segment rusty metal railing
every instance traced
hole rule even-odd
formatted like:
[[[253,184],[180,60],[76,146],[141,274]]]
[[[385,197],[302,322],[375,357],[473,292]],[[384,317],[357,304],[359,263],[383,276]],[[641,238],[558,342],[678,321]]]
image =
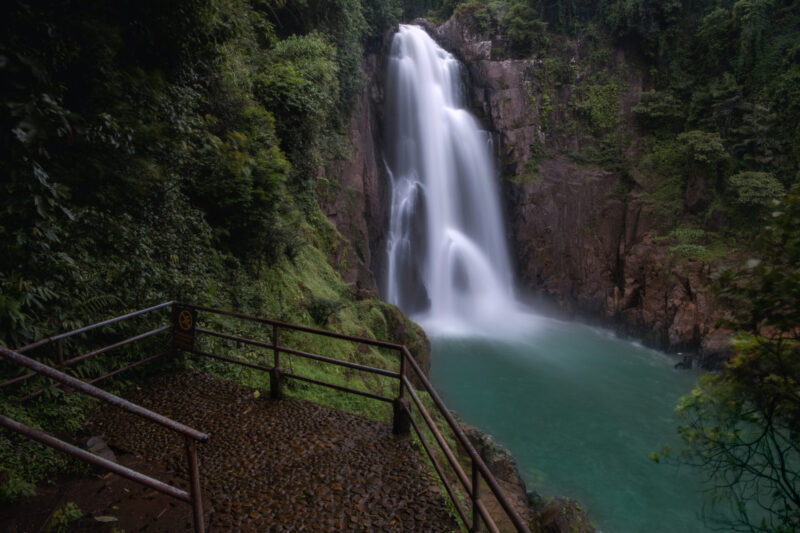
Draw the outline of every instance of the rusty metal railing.
[[[471,532],[478,531],[482,522],[491,532],[499,532],[499,528],[489,513],[480,490],[483,481],[517,531],[529,533],[528,527],[513,507],[503,491],[408,349],[403,345],[342,334],[211,307],[180,303],[183,307],[197,311],[226,316],[270,326],[270,343],[199,327],[194,330],[200,334],[266,349],[272,350],[272,367],[195,349],[190,350],[193,354],[268,372],[270,376],[270,395],[277,400],[282,396],[282,382],[287,379],[294,379],[394,404],[393,430],[397,433],[406,433],[412,425],[433,466],[441,480],[462,524]],[[297,331],[395,351],[399,355],[400,372],[360,364],[305,352],[279,344],[280,330]],[[281,366],[281,353],[388,377],[398,380],[398,395],[394,398],[341,386],[287,372]],[[458,481],[472,500],[472,516],[468,517],[459,501],[454,488],[426,436],[420,421],[416,420],[405,396],[407,392],[453,471]],[[430,397],[460,445],[469,457],[471,470],[469,477],[423,402],[409,375],[413,378]]]
[[[113,324],[144,315],[155,311],[173,306],[175,302],[169,301],[164,303],[107,320],[63,333],[47,337],[16,349],[17,353],[22,354],[54,343],[56,344],[58,369],[63,372],[68,367],[96,356],[110,351],[145,339],[152,336],[172,330],[173,325],[169,324],[156,328],[99,349],[65,360],[63,342],[67,339]],[[138,366],[142,365],[169,354],[172,350],[165,350],[148,358],[138,361],[95,378],[89,382],[93,384]],[[23,382],[37,375],[37,372],[31,372],[0,383],[0,389]],[[43,394],[44,390],[40,389],[21,398],[21,401],[26,401]]]
[[[187,458],[190,487],[188,492],[98,456],[5,416],[0,416],[0,425],[41,443],[68,454],[93,465],[110,471],[191,505],[193,509],[194,532],[204,533],[205,529],[196,442],[206,442],[208,435],[95,387],[93,384],[125,371],[150,362],[173,352],[168,349],[94,378],[87,382],[64,373],[68,367],[118,348],[135,343],[173,329],[173,324],[161,326],[95,350],[65,360],[63,340],[155,311],[170,307],[175,303],[171,301],[64,333],[45,338],[14,350],[0,347],[0,358],[33,371],[0,383],[0,389],[22,383],[35,376],[44,376],[62,385],[84,393],[165,427],[184,436]],[[58,369],[46,365],[22,354],[54,343],[56,344]],[[26,401],[41,395],[45,390],[41,388],[24,396],[19,401]]]
[[[204,533],[204,523],[196,442],[207,442],[208,435],[121,398],[7,348],[0,347],[0,356],[9,361],[32,370],[36,374],[41,375],[84,393],[181,434],[185,437],[190,485],[190,493],[175,488],[155,479],[116,464],[6,417],[0,417],[0,424],[42,443],[91,463],[192,505],[195,531],[199,533]]]
[[[270,377],[270,395],[275,399],[281,399],[283,383],[289,378],[392,404],[394,416],[393,429],[394,433],[407,433],[413,427],[430,461],[442,482],[463,526],[473,532],[478,531],[483,523],[491,532],[499,532],[498,527],[486,507],[480,488],[483,481],[517,531],[529,533],[528,527],[515,510],[493,476],[408,349],[402,345],[332,332],[220,309],[171,301],[82,328],[43,339],[13,351],[0,347],[1,357],[33,371],[0,383],[0,389],[42,375],[73,389],[81,391],[185,435],[190,479],[189,493],[101,458],[6,417],[0,417],[0,424],[40,442],[132,480],[191,504],[193,508],[195,532],[204,532],[204,526],[196,442],[205,442],[207,435],[113,395],[64,373],[67,367],[104,353],[171,330],[172,346],[166,350],[93,379],[93,383],[174,352],[178,349],[200,356],[268,372]],[[280,330],[297,331],[390,350],[398,353],[400,372],[379,368],[306,352],[279,343]],[[397,397],[391,398],[372,392],[350,388],[286,371],[281,365],[281,353],[398,380]],[[158,327],[104,347],[64,360],[63,341],[67,338],[168,307],[173,308],[172,324]],[[270,326],[270,342],[263,341],[197,327],[194,314],[187,328],[192,335],[184,337],[178,313],[181,309],[226,316]],[[272,351],[272,367],[197,349],[194,339],[195,334],[223,339]],[[418,388],[426,392],[467,455],[470,463],[469,476],[419,396]],[[472,500],[471,517],[462,508],[455,490],[423,428],[427,427],[465,492]],[[21,354],[52,343],[56,344],[59,370],[54,369]],[[415,418],[411,401],[422,416],[422,422]],[[22,398],[26,400],[42,394],[41,389]]]

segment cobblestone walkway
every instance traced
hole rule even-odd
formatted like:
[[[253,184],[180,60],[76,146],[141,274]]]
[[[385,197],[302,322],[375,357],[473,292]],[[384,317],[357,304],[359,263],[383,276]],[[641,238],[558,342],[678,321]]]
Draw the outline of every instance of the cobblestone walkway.
[[[191,371],[156,377],[126,398],[211,435],[208,443],[199,446],[202,486],[209,503],[207,511],[209,531],[364,531],[441,532],[458,530],[445,508],[436,480],[423,465],[421,456],[409,439],[392,435],[390,426],[308,402],[289,399],[276,402],[263,397],[255,398],[251,389]],[[179,435],[114,408],[103,408],[94,419],[94,432],[105,434],[110,446],[165,465],[178,476],[187,478],[183,439]],[[159,531],[157,522],[146,530]]]

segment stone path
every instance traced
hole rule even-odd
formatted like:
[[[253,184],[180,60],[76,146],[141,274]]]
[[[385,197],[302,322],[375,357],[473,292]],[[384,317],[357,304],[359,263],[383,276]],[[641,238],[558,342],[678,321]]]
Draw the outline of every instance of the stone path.
[[[194,371],[156,377],[126,397],[136,403],[211,435],[208,443],[199,446],[203,491],[208,500],[206,512],[210,531],[368,531],[435,532],[459,530],[447,511],[436,480],[423,465],[422,457],[407,437],[395,437],[390,426],[308,402],[289,399],[276,402],[264,397],[256,398],[250,389]],[[187,478],[183,437],[111,407],[102,409],[93,421],[93,433],[104,434],[111,447],[163,466],[179,478]],[[140,530],[161,531],[157,521],[144,520]]]

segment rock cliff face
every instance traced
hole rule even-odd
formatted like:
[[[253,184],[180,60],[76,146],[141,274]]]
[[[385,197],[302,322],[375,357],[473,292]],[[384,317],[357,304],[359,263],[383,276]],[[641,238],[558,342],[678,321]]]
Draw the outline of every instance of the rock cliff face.
[[[564,63],[569,66],[570,82],[547,86],[548,66],[545,60],[494,59],[493,43],[453,17],[439,27],[423,22],[430,33],[467,65],[467,84],[473,106],[493,135],[507,207],[509,237],[516,256],[520,285],[529,291],[550,297],[568,312],[595,317],[660,349],[698,353],[700,365],[713,366],[726,356],[728,333],[713,326],[720,316],[707,285],[716,265],[700,261],[681,260],[670,253],[668,245],[658,242],[660,219],[649,205],[635,177],[584,162],[574,155],[599,146],[599,134],[580,119],[580,100],[574,97],[587,73],[581,71],[582,43],[570,43]],[[625,149],[628,157],[638,148],[631,108],[639,102],[642,89],[642,77],[622,51],[616,50],[604,68],[617,85],[610,85],[619,104],[612,117],[620,130],[627,131]]]
[[[367,81],[358,101],[348,129],[348,137],[354,150],[349,160],[336,162],[324,169],[317,196],[322,210],[347,241],[346,245],[340,248],[333,259],[346,281],[351,283],[359,294],[377,294],[378,282],[381,278],[383,254],[385,247],[385,229],[388,223],[389,189],[389,180],[382,162],[382,119],[385,70],[391,33],[387,33],[382,46],[365,54],[362,66]]]
[[[583,161],[573,155],[598,148],[600,134],[585,124],[575,95],[586,75],[579,60],[587,54],[580,42],[569,43],[563,63],[568,66],[569,83],[549,84],[553,75],[546,59],[520,60],[493,57],[494,43],[454,17],[440,26],[418,20],[440,43],[465,63],[465,82],[473,108],[493,135],[507,211],[509,238],[516,257],[518,281],[524,290],[550,298],[567,312],[599,319],[658,348],[699,354],[700,363],[710,367],[726,356],[727,333],[713,327],[719,316],[707,286],[715,264],[677,259],[657,237],[664,232],[636,177]],[[382,110],[387,51],[392,38],[389,32],[380,49],[367,54],[363,66],[368,80],[351,123],[349,136],[354,148],[353,159],[327,168],[326,175],[341,184],[336,190],[326,186],[320,193],[322,209],[351,244],[342,248],[336,262],[358,291],[378,291],[384,256],[389,184],[382,160]],[[626,156],[638,150],[631,110],[638,102],[642,91],[642,77],[622,51],[615,51],[604,68],[619,82],[611,87],[618,106],[612,113],[618,130],[626,132]]]

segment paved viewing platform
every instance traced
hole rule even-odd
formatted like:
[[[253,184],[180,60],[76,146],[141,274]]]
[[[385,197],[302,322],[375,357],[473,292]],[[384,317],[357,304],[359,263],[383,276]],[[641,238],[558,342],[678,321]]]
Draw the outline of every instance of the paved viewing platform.
[[[209,434],[209,441],[199,447],[201,479],[209,531],[368,531],[435,532],[458,531],[457,525],[447,511],[441,489],[409,437],[393,436],[391,426],[306,401],[292,399],[270,400],[268,394],[257,397],[251,389],[195,371],[157,376],[124,396],[131,401]],[[94,480],[95,488],[82,487],[73,494],[85,516],[77,527],[96,531],[99,525],[132,531],[191,531],[191,508],[112,474]],[[184,443],[181,437],[149,422],[106,405],[92,418],[91,433],[101,434],[119,458],[183,488],[188,487]],[[99,522],[96,517],[116,517],[115,522]],[[93,490],[95,496],[80,496]]]

